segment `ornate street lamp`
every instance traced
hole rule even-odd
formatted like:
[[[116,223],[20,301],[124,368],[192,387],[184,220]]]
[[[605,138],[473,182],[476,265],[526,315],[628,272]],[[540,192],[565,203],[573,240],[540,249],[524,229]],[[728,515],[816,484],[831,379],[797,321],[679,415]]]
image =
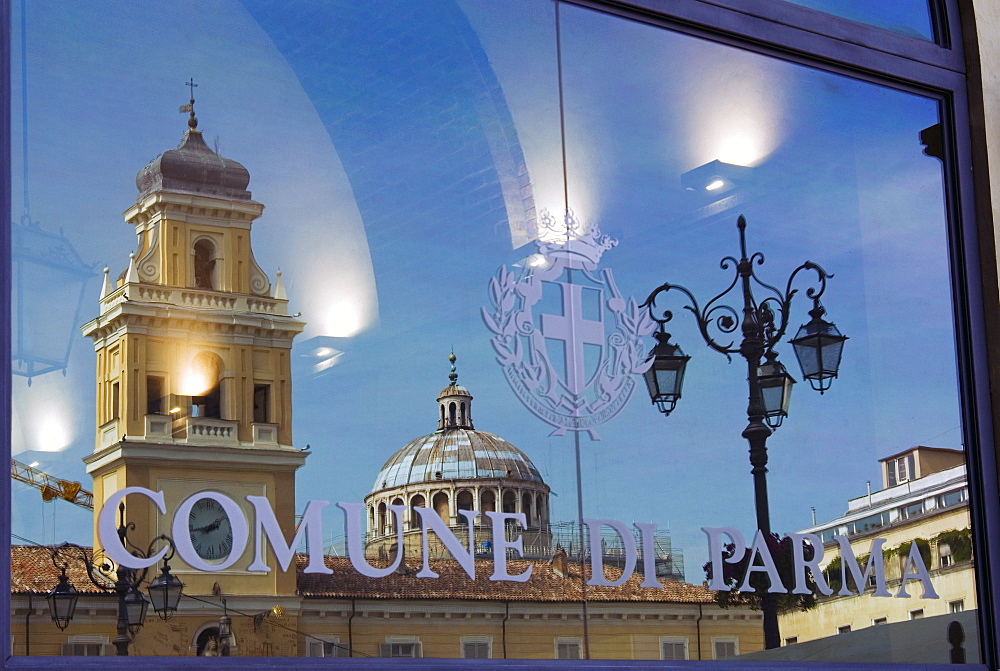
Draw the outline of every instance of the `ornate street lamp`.
[[[15,375],[26,377],[30,386],[33,377],[60,370],[65,374],[72,345],[76,338],[88,280],[94,276],[94,267],[84,263],[64,234],[46,231],[25,215],[20,222],[12,224],[12,316],[13,320],[11,372]]]
[[[62,569],[58,584],[53,588],[46,598],[49,604],[49,608],[52,619],[60,630],[65,630],[74,615],[79,596],[78,592],[69,581],[65,571],[65,567],[61,567]]]
[[[669,342],[670,334],[661,329],[653,335],[658,342],[649,353],[652,363],[643,375],[647,384],[650,396],[653,402],[664,415],[668,415],[674,408],[677,401],[680,397],[685,369],[690,356],[684,354],[678,346]]]
[[[783,420],[787,415],[792,389],[795,382],[782,363],[778,361],[776,352],[772,350],[765,355],[765,361],[758,369],[758,376],[765,412],[765,420],[769,427],[776,429],[780,427]]]
[[[155,612],[164,620],[168,620],[177,609],[183,589],[183,585],[179,579],[170,573],[166,559],[160,573],[148,586],[147,591]]]
[[[149,600],[139,589],[146,580],[148,569],[137,570],[115,565],[110,559],[93,553],[91,549],[70,543],[64,543],[50,549],[53,564],[61,571],[59,582],[47,596],[51,618],[62,631],[73,618],[79,594],[65,575],[72,558],[83,564],[90,582],[102,592],[117,594],[117,636],[113,641],[119,656],[127,656],[129,643],[144,623],[148,607],[152,603],[155,612],[164,620],[168,619],[177,608],[183,585],[169,570],[168,562],[175,554],[175,545],[170,537],[162,534],[153,539],[147,550],[143,551],[128,541],[127,532],[135,526],[124,522],[124,502],[119,507],[120,520],[118,535],[123,545],[136,557],[148,558],[165,542],[170,549],[164,559],[161,574],[148,584]]]
[[[758,529],[765,538],[771,534],[766,479],[767,467],[766,440],[787,415],[793,379],[778,359],[774,349],[787,332],[792,301],[798,290],[791,288],[802,271],[816,272],[816,284],[805,292],[814,302],[810,322],[802,326],[791,341],[805,378],[822,394],[837,375],[845,337],[831,324],[822,319],[824,311],[819,302],[830,276],[817,264],[807,261],[793,270],[783,291],[760,280],[753,267],[764,263],[764,256],[758,252],[748,256],[745,237],[746,221],[741,214],[737,223],[740,240],[740,258],[724,257],[721,263],[722,269],[735,269],[735,277],[725,290],[708,301],[703,309],[689,289],[667,282],[652,291],[643,305],[660,328],[656,335],[658,343],[651,352],[652,367],[645,375],[652,400],[665,415],[672,411],[681,394],[681,385],[687,358],[676,346],[668,343],[664,325],[674,317],[671,311],[659,312],[656,303],[659,297],[671,291],[678,291],[688,299],[685,308],[695,316],[702,337],[711,348],[730,358],[737,353],[747,362],[749,394],[747,412],[748,424],[741,435],[749,441]],[[780,645],[775,594],[766,591],[761,597],[764,620],[765,648],[774,648]],[[720,301],[737,288],[742,299],[742,309],[736,309]],[[743,337],[738,345],[734,340],[725,343],[725,337],[738,330]],[[665,383],[673,383],[666,392],[657,382],[660,368]],[[764,299],[758,300],[754,295],[754,288],[765,291]]]
[[[814,299],[814,308],[809,313],[812,319],[800,327],[795,338],[790,341],[793,346],[801,367],[804,379],[808,380],[813,388],[823,394],[829,388],[832,381],[837,375],[841,359],[843,344],[847,337],[842,335],[835,325],[822,319],[825,312],[817,295]]]

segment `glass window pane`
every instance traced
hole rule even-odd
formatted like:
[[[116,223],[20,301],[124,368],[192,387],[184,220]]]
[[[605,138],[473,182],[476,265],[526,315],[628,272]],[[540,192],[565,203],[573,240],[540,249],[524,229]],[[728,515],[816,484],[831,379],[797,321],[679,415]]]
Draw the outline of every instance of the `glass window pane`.
[[[866,0],[784,0],[789,2],[825,12],[847,19],[868,24],[910,36],[928,40],[935,40],[930,5],[937,0],[909,0],[905,2],[870,2]]]
[[[569,4],[532,0],[429,0],[418,2],[220,0],[210,23],[192,25],[196,2],[133,4],[111,14],[43,0],[26,4],[24,76],[17,62],[15,133],[27,141],[15,160],[14,282],[12,576],[27,591],[15,594],[14,652],[24,653],[24,612],[59,581],[47,547],[65,541],[115,552],[117,523],[140,550],[168,533],[177,547],[170,568],[202,602],[197,617],[180,612],[158,636],[136,637],[131,653],[152,656],[221,651],[216,618],[231,614],[234,650],[251,657],[347,656],[387,657],[717,659],[786,660],[784,649],[764,650],[759,596],[735,589],[748,571],[754,589],[773,579],[793,587],[790,533],[814,534],[802,552],[821,554],[813,594],[780,596],[766,640],[834,662],[876,621],[879,660],[943,662],[896,633],[916,616],[959,619],[976,651],[974,572],[956,363],[948,213],[941,160],[930,138],[944,119],[942,101]],[[33,654],[108,654],[114,608],[81,608],[73,623],[104,638],[69,641],[47,617],[31,620]],[[751,382],[765,354],[775,354],[797,382],[780,429],[768,430]],[[657,409],[643,383],[658,322],[690,358],[684,370],[661,371],[660,387],[683,386]],[[790,340],[800,333],[830,343],[835,355],[799,361]],[[178,49],[137,51],[120,36],[149,32]],[[908,17],[854,13],[854,3],[840,6],[850,18],[920,27]],[[77,557],[67,577],[81,590],[92,585]],[[715,624],[697,644],[689,624],[702,617]],[[129,495],[120,518],[116,498],[127,485],[145,488]],[[200,75],[177,82],[178,64]],[[103,541],[96,515],[109,514]],[[754,540],[761,527],[780,538]]]

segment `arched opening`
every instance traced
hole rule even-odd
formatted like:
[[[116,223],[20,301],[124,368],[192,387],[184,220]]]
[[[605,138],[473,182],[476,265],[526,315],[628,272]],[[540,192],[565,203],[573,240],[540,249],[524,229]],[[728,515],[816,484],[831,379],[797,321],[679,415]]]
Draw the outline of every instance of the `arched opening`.
[[[202,239],[196,242],[194,246],[194,274],[195,288],[200,289],[211,290],[215,290],[215,281],[216,249],[214,244],[210,240]]]
[[[447,493],[441,492],[435,494],[432,500],[434,510],[443,521],[447,523],[450,521],[450,517],[449,498]]]
[[[532,505],[532,496],[528,493],[524,493],[522,496],[522,512],[524,513],[528,527],[536,526],[532,513],[533,506]]]
[[[396,526],[396,514],[390,511],[388,523],[389,529],[389,533],[394,533],[397,531]],[[392,505],[397,506],[405,506],[404,501],[400,498],[396,497],[392,502]]]
[[[449,425],[453,427],[456,423],[456,404],[453,402],[449,404]]]
[[[463,427],[467,424],[466,417],[466,403],[462,402],[460,405],[460,423]]]
[[[197,637],[196,642],[196,652],[197,656],[220,656],[220,631],[218,627],[208,627],[202,631]]]
[[[481,501],[480,510],[483,512],[496,512],[496,494],[491,490],[484,490],[481,495]]]
[[[222,384],[223,362],[219,356],[210,352],[200,352],[195,357],[192,363],[192,376],[197,378],[198,386],[204,389],[200,395],[192,395],[191,400],[192,409],[191,413],[193,417],[200,417],[222,419]]]
[[[422,528],[422,518],[416,510],[417,507],[426,507],[426,502],[424,497],[418,494],[411,497],[410,504],[410,529],[418,529]]]
[[[468,490],[463,490],[456,495],[456,506],[457,510],[474,510],[474,495]],[[462,524],[468,525],[469,523],[463,515],[458,521]]]
[[[547,521],[545,507],[544,498],[540,493],[536,498],[535,512],[538,526],[542,527],[546,525]]]
[[[516,512],[516,493],[510,490],[503,491],[502,500],[502,512],[507,513],[512,513]]]
[[[386,515],[387,509],[385,503],[381,502],[378,506],[378,523],[376,533],[378,536],[383,536],[387,534],[387,522]]]

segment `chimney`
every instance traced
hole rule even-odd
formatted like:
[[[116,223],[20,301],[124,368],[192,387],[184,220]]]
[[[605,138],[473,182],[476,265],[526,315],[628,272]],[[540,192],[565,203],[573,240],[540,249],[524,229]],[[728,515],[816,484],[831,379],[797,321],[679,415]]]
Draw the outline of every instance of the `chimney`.
[[[569,576],[568,563],[568,557],[566,551],[558,544],[550,562],[554,572],[559,576],[565,578]]]

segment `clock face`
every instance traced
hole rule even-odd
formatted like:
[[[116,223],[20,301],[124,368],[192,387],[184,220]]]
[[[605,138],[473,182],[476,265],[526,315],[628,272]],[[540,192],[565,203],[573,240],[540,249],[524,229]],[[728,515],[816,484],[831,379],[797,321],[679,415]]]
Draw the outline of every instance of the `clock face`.
[[[191,542],[198,556],[206,560],[222,560],[228,557],[233,545],[233,532],[229,517],[219,503],[213,499],[203,498],[194,503],[190,513],[188,524]]]

